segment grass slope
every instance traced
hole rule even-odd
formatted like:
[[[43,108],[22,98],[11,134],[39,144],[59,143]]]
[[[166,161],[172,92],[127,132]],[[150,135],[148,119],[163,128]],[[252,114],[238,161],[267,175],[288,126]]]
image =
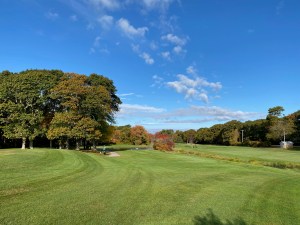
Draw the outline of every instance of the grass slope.
[[[223,220],[227,219],[231,220],[240,217],[248,224],[277,224],[292,225],[299,224],[300,218],[300,175],[298,170],[286,170],[217,160],[186,155],[144,150],[140,151],[121,151],[121,157],[113,158],[74,151],[38,149],[34,150],[14,150],[0,150],[0,224],[119,224],[125,225],[162,224],[193,224],[193,218],[198,215],[205,215],[209,207],[219,217]]]

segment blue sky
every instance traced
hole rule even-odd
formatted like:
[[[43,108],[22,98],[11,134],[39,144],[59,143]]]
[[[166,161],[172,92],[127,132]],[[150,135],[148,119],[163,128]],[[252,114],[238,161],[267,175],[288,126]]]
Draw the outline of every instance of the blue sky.
[[[268,108],[280,105],[286,109],[286,114],[299,110],[300,58],[300,0],[294,0],[122,0],[1,0],[0,5],[0,70],[8,70],[18,72],[27,69],[60,69],[66,72],[74,72],[88,75],[92,73],[102,74],[113,80],[123,103],[120,111],[116,116],[117,125],[143,125],[150,131],[165,129],[196,129],[235,119],[243,121],[265,118]]]

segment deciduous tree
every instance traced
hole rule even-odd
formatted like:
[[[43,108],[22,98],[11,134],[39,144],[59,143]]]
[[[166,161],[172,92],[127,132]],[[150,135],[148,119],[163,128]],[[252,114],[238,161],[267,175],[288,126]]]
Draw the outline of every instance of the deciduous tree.
[[[42,128],[41,124],[45,117],[48,105],[49,95],[48,96],[49,89],[53,87],[58,79],[60,72],[58,71],[33,70],[29,70],[16,74],[5,72],[1,79],[0,96],[1,122],[5,138],[16,139],[22,139],[22,149],[25,149],[26,138],[30,140],[30,148],[33,148],[33,141],[36,136],[43,134],[44,130]]]
[[[130,133],[131,143],[135,145],[145,145],[149,144],[149,137],[148,133],[143,126],[140,126],[138,125],[131,128]]]
[[[172,151],[174,147],[174,143],[170,134],[167,134],[159,132],[154,135],[153,149],[154,148],[155,150],[168,151]]]

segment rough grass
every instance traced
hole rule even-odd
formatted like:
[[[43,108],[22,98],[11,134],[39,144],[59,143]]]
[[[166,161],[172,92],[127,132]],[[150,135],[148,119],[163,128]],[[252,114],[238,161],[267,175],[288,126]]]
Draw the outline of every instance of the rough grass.
[[[186,154],[192,154],[197,155],[201,157],[208,158],[212,158],[222,160],[240,162],[273,167],[277,168],[281,168],[300,169],[300,152],[297,150],[286,150],[279,148],[256,148],[248,147],[226,146],[202,145],[180,144],[176,144],[175,152]]]
[[[273,224],[292,225],[299,224],[300,218],[300,175],[298,170],[281,170],[273,168],[198,157],[191,155],[168,153],[150,150],[140,151],[126,151],[118,152],[122,157],[110,158],[102,155],[75,151],[39,149],[33,150],[13,150],[0,150],[0,224],[120,224],[136,225],[151,224],[155,225],[164,224],[193,224],[194,217],[206,215],[208,208],[223,221],[240,218],[248,224],[261,224],[266,225]]]

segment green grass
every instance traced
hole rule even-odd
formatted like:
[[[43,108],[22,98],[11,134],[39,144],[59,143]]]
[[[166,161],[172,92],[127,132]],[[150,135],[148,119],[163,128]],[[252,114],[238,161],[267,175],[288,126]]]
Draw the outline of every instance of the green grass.
[[[263,162],[268,163],[266,162],[275,163],[284,163],[292,165],[296,165],[300,169],[300,152],[295,149],[290,150],[286,150],[279,148],[254,148],[250,147],[228,146],[201,145],[177,144],[175,150],[182,152],[190,152],[190,153],[194,152],[202,154],[202,156],[217,157],[222,157],[230,159],[237,159],[237,161]]]
[[[249,224],[275,225],[273,224],[296,225],[300,223],[300,174],[298,170],[285,170],[255,165],[218,160],[190,155],[171,153],[165,153],[151,150],[139,151],[119,151],[120,157],[109,157],[97,154],[63,150],[50,150],[46,149],[24,150],[11,149],[0,151],[0,225],[15,224],[108,224],[125,225],[193,224],[194,217],[206,215],[208,208],[212,209],[213,213],[223,220],[227,219],[232,220],[239,217]],[[298,162],[300,154],[296,152],[293,161]],[[284,152],[288,157],[290,152]]]

